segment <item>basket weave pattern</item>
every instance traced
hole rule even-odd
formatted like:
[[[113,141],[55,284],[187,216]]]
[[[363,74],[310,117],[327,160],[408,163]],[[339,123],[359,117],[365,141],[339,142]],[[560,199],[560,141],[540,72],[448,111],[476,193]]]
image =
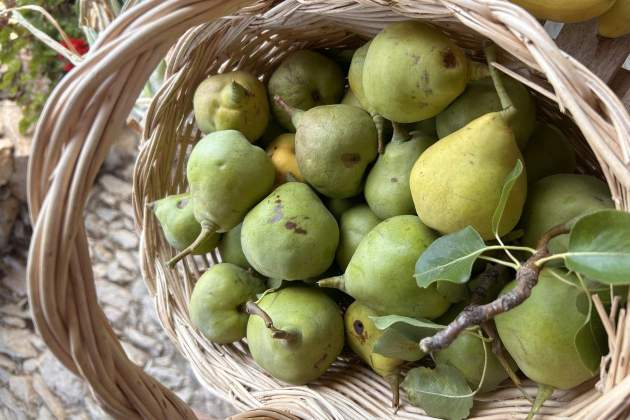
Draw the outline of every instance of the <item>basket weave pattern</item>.
[[[318,382],[304,387],[287,387],[262,372],[252,361],[245,344],[215,346],[192,328],[186,306],[196,278],[219,257],[187,258],[178,270],[169,270],[164,262],[174,253],[162,236],[156,221],[145,205],[165,195],[185,190],[185,158],[199,135],[192,119],[192,95],[198,83],[210,74],[237,69],[247,69],[265,78],[285,55],[295,49],[356,46],[393,20],[423,19],[442,28],[474,57],[480,57],[481,45],[487,37],[510,54],[503,54],[497,67],[527,84],[536,94],[541,116],[561,124],[574,139],[582,171],[601,174],[607,181],[618,209],[630,210],[630,118],[616,95],[580,63],[562,53],[532,16],[504,0],[287,0],[283,2],[268,0],[147,0],[117,19],[103,35],[84,63],[62,80],[49,99],[37,129],[29,172],[29,204],[35,225],[28,270],[30,300],[36,325],[46,343],[67,368],[86,380],[104,408],[116,417],[161,419],[194,418],[194,413],[177,397],[129,361],[97,303],[90,258],[81,214],[101,164],[152,70],[168,52],[167,80],[148,110],[144,139],[134,175],[134,206],[141,239],[141,268],[164,328],[205,385],[234,403],[240,410],[268,406],[267,417],[292,418],[270,409],[281,409],[303,418],[391,418],[387,383],[347,354],[340,358]],[[597,306],[609,334],[610,353],[606,358],[596,390],[595,379],[571,391],[557,392],[540,413],[583,418],[613,418],[628,415],[630,392],[630,320],[626,322],[626,309],[614,304],[612,318]],[[517,389],[509,388],[478,396],[472,415],[486,419],[501,419],[512,413],[528,413],[530,404]],[[404,403],[396,415],[401,418],[423,418],[421,410]],[[533,384],[525,382],[526,389],[533,392]]]

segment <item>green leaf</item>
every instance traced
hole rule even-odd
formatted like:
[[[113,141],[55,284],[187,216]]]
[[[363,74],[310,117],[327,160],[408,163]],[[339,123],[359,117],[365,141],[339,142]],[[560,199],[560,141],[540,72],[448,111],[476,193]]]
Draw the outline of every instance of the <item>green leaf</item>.
[[[496,237],[498,234],[498,230],[509,196],[516,181],[523,171],[523,164],[519,158],[512,170],[505,178],[500,197],[499,202],[493,214],[492,221],[492,230]]]
[[[473,405],[473,399],[472,390],[459,370],[449,365],[442,365],[438,364],[435,369],[431,369],[423,367],[415,368],[409,371],[401,386],[405,391],[411,404],[421,408],[430,416],[451,420],[458,420],[467,418]]]
[[[419,347],[419,341],[423,338],[431,336],[444,327],[433,322],[400,316],[393,315],[378,317],[370,317],[378,329],[383,331],[382,335],[376,342],[373,347],[374,352],[388,357],[395,358],[407,361],[414,361],[419,360],[426,355]]]
[[[589,214],[579,219],[570,231],[568,251],[565,258],[565,264],[569,269],[580,273],[606,284],[618,285],[623,284],[630,284],[630,213],[613,210],[604,210]]]
[[[459,231],[439,238],[424,251],[416,263],[415,276],[418,286],[424,288],[437,281],[442,280],[457,283],[466,283],[470,276],[473,265],[478,256],[482,254],[487,247],[478,232],[473,227],[469,226]]]

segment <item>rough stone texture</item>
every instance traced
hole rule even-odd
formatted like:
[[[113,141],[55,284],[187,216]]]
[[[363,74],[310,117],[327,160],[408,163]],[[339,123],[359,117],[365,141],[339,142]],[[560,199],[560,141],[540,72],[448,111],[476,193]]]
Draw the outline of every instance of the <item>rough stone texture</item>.
[[[116,155],[110,159],[105,172],[101,174],[86,208],[85,223],[88,235],[98,298],[105,312],[129,357],[177,394],[196,410],[216,418],[224,418],[236,412],[232,406],[203,389],[193,376],[188,363],[177,351],[162,329],[157,319],[153,299],[149,296],[140,274],[137,250],[138,240],[133,225],[130,192],[134,157],[124,145],[117,148]],[[25,265],[30,228],[27,214],[21,207],[13,228],[10,248],[0,252],[0,419],[109,419],[96,402],[85,383],[71,373],[55,358],[35,332],[28,308]]]
[[[0,187],[5,186],[9,181],[13,173],[13,146],[12,142],[7,139],[0,139]]]
[[[20,203],[18,199],[12,196],[9,196],[0,202],[0,249],[5,249],[9,244],[13,227],[19,213],[20,207]]]

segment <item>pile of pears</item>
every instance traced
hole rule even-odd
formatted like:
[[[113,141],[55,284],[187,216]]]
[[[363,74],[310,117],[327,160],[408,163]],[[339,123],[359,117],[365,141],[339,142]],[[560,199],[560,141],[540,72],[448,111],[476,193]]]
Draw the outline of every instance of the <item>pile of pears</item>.
[[[606,184],[594,176],[578,174],[574,149],[560,128],[536,116],[536,100],[523,84],[505,75],[492,74],[487,64],[471,61],[460,47],[436,28],[417,21],[391,23],[344,62],[335,51],[298,50],[287,54],[269,78],[242,70],[209,76],[195,91],[193,103],[196,125],[203,135],[189,154],[186,170],[188,190],[153,202],[155,216],[163,231],[163,245],[174,248],[171,269],[186,256],[213,253],[221,259],[198,278],[189,302],[189,318],[200,334],[215,344],[228,344],[244,339],[257,366],[284,383],[302,385],[319,379],[341,354],[345,346],[391,384],[395,403],[398,399],[398,384],[407,365],[446,363],[460,370],[471,386],[487,392],[505,384],[508,374],[502,366],[507,365],[539,383],[566,390],[596,375],[602,350],[598,321],[583,309],[586,296],[563,266],[545,269],[526,303],[496,318],[497,332],[507,351],[507,364],[495,360],[487,341],[464,335],[443,351],[412,361],[377,354],[373,347],[382,335],[373,318],[392,314],[446,325],[469,303],[470,291],[436,283],[421,289],[414,278],[415,263],[437,238],[472,225],[486,241],[496,240],[491,222],[505,179],[520,160],[525,168],[515,181],[497,231],[508,243],[532,246],[547,229],[598,209],[614,207]],[[567,250],[566,234],[551,241],[553,252]],[[489,301],[513,287],[508,281],[495,287]],[[577,332],[590,324],[589,335],[575,342]]]

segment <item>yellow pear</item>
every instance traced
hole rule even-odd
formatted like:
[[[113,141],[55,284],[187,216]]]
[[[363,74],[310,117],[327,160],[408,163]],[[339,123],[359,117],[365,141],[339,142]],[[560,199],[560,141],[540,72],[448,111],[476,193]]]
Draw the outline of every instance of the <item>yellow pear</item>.
[[[517,160],[524,160],[516,143],[514,135],[501,112],[492,112],[478,118],[429,147],[416,161],[410,175],[410,186],[415,207],[418,215],[424,224],[444,234],[451,233],[472,225],[484,239],[490,239],[494,237],[492,230],[492,217],[499,201],[503,184],[506,177],[514,167]],[[503,235],[512,230],[519,220],[526,197],[527,183],[524,171],[517,180],[510,194],[498,231],[499,235]]]
[[[295,134],[291,133],[287,133],[279,136],[270,143],[266,150],[275,168],[276,174],[275,185],[279,185],[289,181],[289,175],[298,181],[303,182],[304,179],[298,167],[295,152]]]
[[[617,0],[611,8],[603,14],[597,18],[598,34],[605,37],[612,38],[616,38],[630,33],[630,0]]]
[[[559,22],[569,23],[585,21],[600,15],[610,8],[615,2],[615,0],[512,0],[512,2],[517,4],[526,9],[539,19],[547,19]]]

